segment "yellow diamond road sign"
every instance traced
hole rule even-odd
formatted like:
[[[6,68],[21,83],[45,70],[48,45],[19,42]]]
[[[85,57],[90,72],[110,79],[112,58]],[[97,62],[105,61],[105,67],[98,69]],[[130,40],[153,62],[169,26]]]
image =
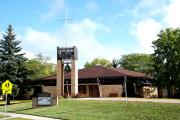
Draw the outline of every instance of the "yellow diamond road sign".
[[[12,94],[12,90],[3,90],[2,93],[5,94]]]
[[[8,80],[6,80],[3,84],[2,82],[2,86],[3,94],[12,94],[12,92],[13,84]]]

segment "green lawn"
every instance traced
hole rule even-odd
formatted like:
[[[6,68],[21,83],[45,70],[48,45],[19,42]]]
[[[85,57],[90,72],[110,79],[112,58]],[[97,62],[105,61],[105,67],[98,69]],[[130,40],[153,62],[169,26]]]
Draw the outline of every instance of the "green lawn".
[[[19,103],[30,102],[30,100],[11,100],[11,104],[15,104]],[[5,101],[4,100],[0,100],[0,105],[4,105],[5,103]]]
[[[21,103],[8,106],[8,111],[12,112],[28,114],[51,117],[66,120],[68,119],[73,120],[163,120],[180,120],[180,104],[155,103],[137,102],[132,102],[124,103],[126,102],[101,101],[103,102],[97,101],[89,101],[69,100],[61,100],[58,107],[54,106],[41,108],[33,109],[31,109],[31,102],[25,103]],[[0,108],[3,109],[2,105]]]
[[[4,115],[0,115],[0,118],[4,118]]]

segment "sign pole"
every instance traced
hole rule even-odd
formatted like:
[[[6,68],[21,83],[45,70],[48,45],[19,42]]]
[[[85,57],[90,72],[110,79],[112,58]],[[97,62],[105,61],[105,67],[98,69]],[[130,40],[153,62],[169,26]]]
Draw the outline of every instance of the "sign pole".
[[[100,85],[100,81],[98,77],[97,79],[98,86],[99,90],[100,100],[102,103],[102,98],[101,100],[102,96]]]
[[[125,93],[125,100],[127,104],[127,85],[126,87],[127,78],[128,77],[124,76],[124,81]]]
[[[6,111],[7,107],[6,109],[7,105],[7,94],[5,94],[5,104],[4,115],[4,119],[6,119]]]
[[[7,95],[10,94],[12,94],[13,84],[8,80],[6,80],[6,81],[2,83],[2,92],[5,96],[5,100],[4,113],[4,119],[6,118],[7,104],[7,100],[8,102],[7,97]]]

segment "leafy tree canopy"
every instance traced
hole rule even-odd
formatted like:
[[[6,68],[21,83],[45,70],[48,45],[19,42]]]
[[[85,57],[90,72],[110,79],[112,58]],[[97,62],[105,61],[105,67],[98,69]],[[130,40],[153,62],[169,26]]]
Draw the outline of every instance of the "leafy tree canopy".
[[[171,87],[180,86],[180,29],[178,28],[176,29],[168,28],[164,30],[161,30],[159,34],[158,35],[158,39],[153,42],[154,53],[152,54],[153,66],[153,72],[155,79],[157,82],[158,86],[170,88]]]
[[[55,73],[55,65],[51,63],[48,63],[48,60],[50,60],[50,58],[46,56],[44,56],[40,53],[37,55],[35,55],[37,56],[33,59],[28,60],[25,64],[28,70],[29,70],[31,74],[27,76],[29,77],[28,78],[31,80],[36,80],[40,78],[50,76],[50,75],[54,75]]]
[[[113,59],[112,62],[112,66],[115,68],[119,67],[120,63],[120,60],[118,59]]]
[[[107,67],[111,67],[112,65],[110,61],[106,59],[102,58],[96,58],[94,59],[90,62],[86,62],[84,66],[86,68],[87,68],[97,65],[102,65]]]
[[[151,62],[150,55],[146,54],[132,53],[133,54],[123,55],[119,61],[120,68],[121,67],[125,69],[136,71],[141,72],[148,73],[148,72],[151,68],[150,69],[151,65],[150,67]]]

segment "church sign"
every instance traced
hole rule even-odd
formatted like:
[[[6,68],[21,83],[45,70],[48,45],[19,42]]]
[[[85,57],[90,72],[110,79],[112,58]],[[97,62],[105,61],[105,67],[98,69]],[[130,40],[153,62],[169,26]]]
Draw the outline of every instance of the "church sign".
[[[52,97],[51,93],[43,92],[41,94],[40,92],[37,96],[37,105],[41,106],[52,105]]]

